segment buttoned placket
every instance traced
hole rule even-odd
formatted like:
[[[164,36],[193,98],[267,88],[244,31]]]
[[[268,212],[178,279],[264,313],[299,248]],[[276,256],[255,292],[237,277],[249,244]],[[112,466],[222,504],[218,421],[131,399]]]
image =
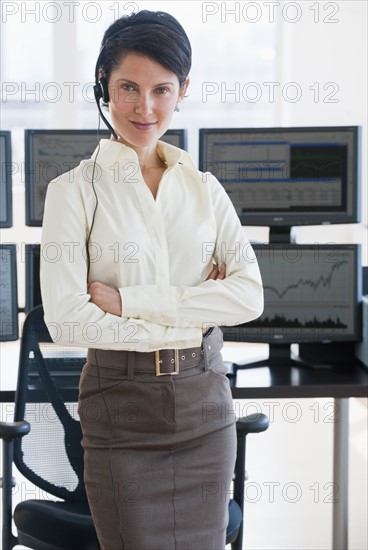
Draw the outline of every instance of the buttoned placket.
[[[167,169],[161,179],[157,194],[155,200],[140,171],[138,174],[139,176],[135,188],[149,234],[154,248],[155,256],[155,284],[170,285],[169,268],[169,257],[165,226],[162,217],[159,198],[162,194],[162,185],[168,171]]]

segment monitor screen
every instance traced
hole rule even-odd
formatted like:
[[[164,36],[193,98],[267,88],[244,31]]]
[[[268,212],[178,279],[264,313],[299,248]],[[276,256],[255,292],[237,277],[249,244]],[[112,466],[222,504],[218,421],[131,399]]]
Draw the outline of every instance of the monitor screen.
[[[16,251],[16,244],[0,244],[0,285],[1,289],[0,296],[0,341],[18,340],[18,307],[17,284]]]
[[[360,183],[359,168],[359,158],[360,128],[356,126],[346,127],[257,128],[235,129],[200,129],[200,170],[212,172],[223,185],[229,196],[243,225],[285,226],[359,222],[360,216],[358,200]]]
[[[12,226],[12,165],[11,142],[11,131],[0,131],[0,172],[1,170],[0,179],[0,227],[4,228],[8,228]]]
[[[261,342],[280,344],[350,341],[359,340],[361,328],[361,314],[360,305],[362,293],[361,286],[361,274],[360,245],[331,245],[275,244],[253,244],[253,249],[258,261],[263,281],[265,305],[263,314],[257,319],[249,323],[232,327],[223,327],[225,340],[236,341]]]
[[[97,130],[25,130],[25,176],[26,198],[26,226],[42,226],[43,212],[47,186],[50,181],[62,174],[78,166],[81,161],[90,157],[98,144]],[[186,149],[186,130],[168,130],[161,139],[178,147]],[[109,139],[111,134],[108,130],[99,130],[100,138]]]
[[[28,313],[29,311],[42,303],[41,297],[40,280],[40,244],[26,244],[25,248],[25,312]]]

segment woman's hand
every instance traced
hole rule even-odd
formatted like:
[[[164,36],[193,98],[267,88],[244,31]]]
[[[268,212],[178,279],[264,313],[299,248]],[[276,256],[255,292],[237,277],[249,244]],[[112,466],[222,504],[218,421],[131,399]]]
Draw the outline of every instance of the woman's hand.
[[[102,310],[113,315],[122,316],[122,304],[121,297],[119,291],[112,287],[104,283],[97,281],[88,284],[87,288],[87,292],[91,295],[90,301],[96,305]]]
[[[226,276],[226,264],[222,262],[221,266],[215,265],[214,266],[208,276],[206,280],[211,280],[209,279],[217,280],[217,279],[221,280],[225,278]]]
[[[226,264],[222,263],[220,266],[216,265],[213,267],[206,280],[211,280],[209,279],[216,280],[221,280],[225,279],[226,275]],[[207,328],[202,328],[202,333],[204,334],[208,331],[210,327],[205,327]]]

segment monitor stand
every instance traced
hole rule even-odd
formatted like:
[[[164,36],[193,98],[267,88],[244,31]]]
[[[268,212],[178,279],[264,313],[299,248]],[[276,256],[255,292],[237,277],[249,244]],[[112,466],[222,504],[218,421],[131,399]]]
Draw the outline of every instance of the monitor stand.
[[[303,369],[314,369],[316,370],[333,368],[331,364],[323,363],[324,364],[305,361],[301,357],[295,356],[291,353],[291,344],[269,344],[269,357],[263,360],[242,364],[232,363],[229,373],[227,375],[230,381],[231,388],[236,386],[237,374],[239,370],[255,369],[260,368],[268,368],[270,372],[271,382],[275,385],[290,385],[295,378],[299,378]]]
[[[269,242],[272,243],[280,243],[282,244],[287,243],[291,243],[292,241],[291,233],[292,227],[290,226],[270,226],[269,233]]]
[[[233,364],[237,369],[243,369],[265,367],[295,367],[299,368],[303,367],[308,368],[317,368],[319,367],[309,362],[304,361],[291,353],[291,344],[271,344],[269,346],[269,357],[265,359],[240,365],[233,363]]]

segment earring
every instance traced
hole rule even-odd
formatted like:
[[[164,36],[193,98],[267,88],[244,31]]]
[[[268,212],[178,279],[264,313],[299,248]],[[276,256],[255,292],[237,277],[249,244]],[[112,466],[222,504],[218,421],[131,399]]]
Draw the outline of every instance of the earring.
[[[174,110],[174,112],[180,112],[180,110],[178,106],[178,104],[177,104]]]

